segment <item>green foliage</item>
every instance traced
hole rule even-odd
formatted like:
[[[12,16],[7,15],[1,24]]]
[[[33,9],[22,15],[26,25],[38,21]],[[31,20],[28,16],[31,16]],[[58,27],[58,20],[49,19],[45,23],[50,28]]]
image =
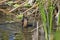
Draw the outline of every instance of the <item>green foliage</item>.
[[[17,4],[16,4],[12,6],[16,7],[15,8],[20,6]]]
[[[53,13],[54,6],[53,5],[50,0],[48,2],[48,14],[45,13],[44,4],[44,0],[40,0],[38,1],[39,5],[40,13],[42,18],[43,26],[44,26],[45,36],[46,40],[49,40],[50,36],[47,36],[51,34],[52,26]],[[47,30],[47,25],[46,25],[48,20],[49,23],[47,24],[49,25],[48,28]],[[46,15],[48,15],[48,19],[47,20]],[[48,32],[47,33],[47,31],[48,31]]]
[[[48,10],[48,18],[49,24],[48,29],[48,33],[49,37],[48,35],[48,40],[50,40],[51,37],[50,36],[52,32],[52,28],[54,28],[52,26],[53,22],[52,24],[53,20],[53,12],[54,8],[53,4],[49,1]]]
[[[22,19],[23,18],[23,14],[22,14],[15,16],[19,19]]]
[[[43,2],[43,1],[38,0],[39,6],[40,11],[43,23],[45,34],[45,39],[48,40],[48,38],[47,35],[48,37],[47,33],[46,22],[46,15],[44,14],[46,14],[44,9]]]
[[[57,25],[59,25],[57,28],[58,28],[54,34],[54,40],[60,40],[60,12],[59,11],[58,23]]]
[[[27,3],[23,5],[25,6],[23,7],[30,8],[31,6],[31,5]]]
[[[5,4],[12,5],[13,1],[9,1]]]
[[[60,40],[60,30],[59,30],[55,32],[54,36],[54,40]]]
[[[54,7],[52,3],[49,1],[48,10],[48,17],[49,21],[48,19],[49,23],[49,29],[48,27],[50,34],[52,29],[52,25],[53,13]]]

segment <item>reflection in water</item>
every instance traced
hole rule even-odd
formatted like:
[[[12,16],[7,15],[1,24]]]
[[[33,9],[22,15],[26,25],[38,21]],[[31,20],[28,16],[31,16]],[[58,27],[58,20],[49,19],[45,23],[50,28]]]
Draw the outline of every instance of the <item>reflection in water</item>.
[[[9,40],[14,40],[14,34],[10,34],[12,35],[9,35]]]

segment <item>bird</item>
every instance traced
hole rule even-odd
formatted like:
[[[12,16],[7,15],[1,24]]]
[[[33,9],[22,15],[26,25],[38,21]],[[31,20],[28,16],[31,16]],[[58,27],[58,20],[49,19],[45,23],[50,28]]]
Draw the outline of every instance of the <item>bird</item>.
[[[23,14],[22,22],[22,26],[25,28],[26,28],[28,24],[28,21],[27,16],[26,18]]]

